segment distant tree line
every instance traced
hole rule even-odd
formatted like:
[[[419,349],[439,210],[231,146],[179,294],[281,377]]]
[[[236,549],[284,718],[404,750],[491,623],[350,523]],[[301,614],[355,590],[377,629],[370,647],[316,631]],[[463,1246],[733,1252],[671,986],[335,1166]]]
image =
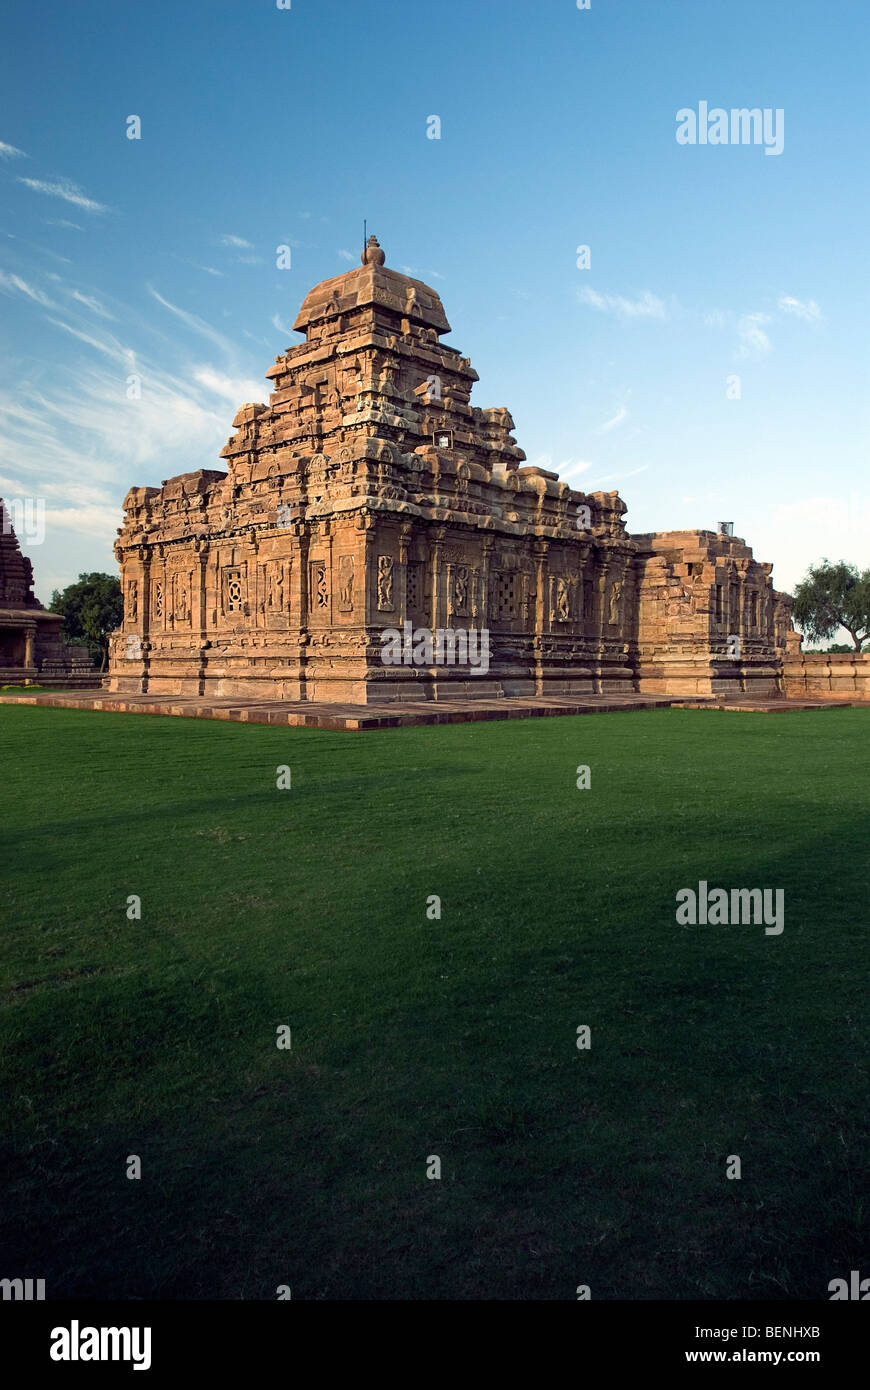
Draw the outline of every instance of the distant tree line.
[[[108,574],[95,572],[79,575],[78,580],[61,591],[54,590],[48,610],[62,616],[64,635],[71,644],[86,646],[95,660],[99,661],[101,670],[105,669],[108,652],[108,637],[121,623],[123,616],[122,592],[119,578]]]

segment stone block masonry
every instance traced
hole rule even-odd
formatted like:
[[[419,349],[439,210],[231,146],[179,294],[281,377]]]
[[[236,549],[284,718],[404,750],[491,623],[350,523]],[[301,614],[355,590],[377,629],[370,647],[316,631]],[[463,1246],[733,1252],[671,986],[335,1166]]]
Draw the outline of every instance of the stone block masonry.
[[[772,589],[771,566],[757,563],[743,541],[702,530],[630,537],[623,522],[627,507],[616,491],[583,494],[549,471],[525,465],[508,410],[470,405],[477,374],[460,351],[439,341],[450,330],[440,298],[430,286],[386,268],[384,252],[372,236],[357,269],[319,284],[307,294],[293,328],[305,336],[269,368],[270,402],[241,405],[223,455],[227,470],[206,469],[129,491],[116,548],[124,595],[124,621],[111,643],[109,686],[111,692],[363,705],[388,702],[653,693],[690,695],[779,692],[789,602]],[[488,636],[486,675],[455,665],[384,662],[384,632],[405,626]]]

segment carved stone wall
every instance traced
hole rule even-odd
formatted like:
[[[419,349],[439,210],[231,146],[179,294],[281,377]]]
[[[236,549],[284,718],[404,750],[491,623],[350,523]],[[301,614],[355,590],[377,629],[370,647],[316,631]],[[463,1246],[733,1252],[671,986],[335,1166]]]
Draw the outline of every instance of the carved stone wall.
[[[476,375],[467,357],[439,340],[449,329],[439,296],[423,283],[385,268],[383,253],[372,238],[359,268],[318,285],[307,295],[294,326],[305,338],[279,356],[266,375],[273,385],[269,402],[242,405],[222,455],[228,471],[202,470],[128,492],[116,549],[125,597],[124,621],[112,644],[111,689],[360,702],[386,699],[647,689],[743,677],[742,668],[722,666],[718,651],[734,610],[754,666],[774,669],[769,566],[757,566],[746,547],[713,553],[702,533],[674,533],[663,548],[658,537],[630,538],[624,526],[625,505],[616,492],[579,493],[547,469],[525,466],[508,410],[470,405]],[[488,630],[491,658],[485,675],[456,666],[385,665],[383,635],[407,622],[415,628]],[[759,609],[743,611],[755,591]],[[729,620],[712,617],[718,601]]]

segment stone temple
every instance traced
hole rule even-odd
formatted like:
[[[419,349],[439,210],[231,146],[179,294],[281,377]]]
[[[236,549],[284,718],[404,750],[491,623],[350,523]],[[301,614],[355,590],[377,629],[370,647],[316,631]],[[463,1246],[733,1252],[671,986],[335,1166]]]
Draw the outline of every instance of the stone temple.
[[[782,663],[791,626],[789,599],[772,588],[770,564],[758,563],[740,538],[707,530],[630,535],[623,522],[627,508],[616,491],[583,494],[543,468],[525,466],[508,409],[471,406],[475,373],[468,358],[440,340],[450,329],[438,293],[421,282],[386,268],[384,253],[372,236],[358,268],[315,286],[305,299],[293,328],[305,336],[268,370],[270,402],[241,405],[222,455],[227,470],[203,469],[128,492],[116,547],[124,595],[124,623],[112,639],[109,690],[363,704],[386,701],[609,692],[771,695],[782,689]],[[385,634],[425,630],[488,635],[488,670],[443,660],[419,665],[408,646],[399,664],[385,662]]]
[[[45,682],[70,687],[95,684],[91,658],[85,649],[68,645],[62,635],[63,618],[46,610],[33,593],[33,569],[30,559],[22,554],[13,524],[12,506],[7,507],[0,498],[0,685]]]

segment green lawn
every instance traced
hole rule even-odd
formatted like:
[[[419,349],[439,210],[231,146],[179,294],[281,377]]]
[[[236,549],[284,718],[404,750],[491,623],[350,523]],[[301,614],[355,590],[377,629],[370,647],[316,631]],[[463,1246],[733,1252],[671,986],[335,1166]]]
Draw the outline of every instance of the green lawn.
[[[47,1296],[273,1299],[282,1284],[297,1298],[573,1298],[580,1283],[596,1298],[827,1298],[828,1281],[867,1265],[868,1033],[867,893],[870,709],[766,715],[671,710],[354,733],[2,706],[4,1115],[0,1162],[9,1179],[0,1227],[0,1275],[46,1277]],[[713,886],[785,889],[785,932],[768,937],[761,925],[678,926],[675,894],[703,878]],[[577,764],[592,766],[591,790],[576,789]],[[292,790],[276,789],[276,768],[292,767]],[[142,1180],[125,1177],[129,1154],[141,1156]],[[292,1027],[292,1051],[275,1046],[280,1024]],[[742,1180],[724,1176],[730,1154],[742,1158]],[[591,1026],[592,1050],[577,1051],[576,1031]],[[442,898],[441,921],[426,919],[430,894]],[[428,1156],[441,1157],[441,1181],[426,1179]],[[141,897],[141,921],[127,920],[127,897]]]

